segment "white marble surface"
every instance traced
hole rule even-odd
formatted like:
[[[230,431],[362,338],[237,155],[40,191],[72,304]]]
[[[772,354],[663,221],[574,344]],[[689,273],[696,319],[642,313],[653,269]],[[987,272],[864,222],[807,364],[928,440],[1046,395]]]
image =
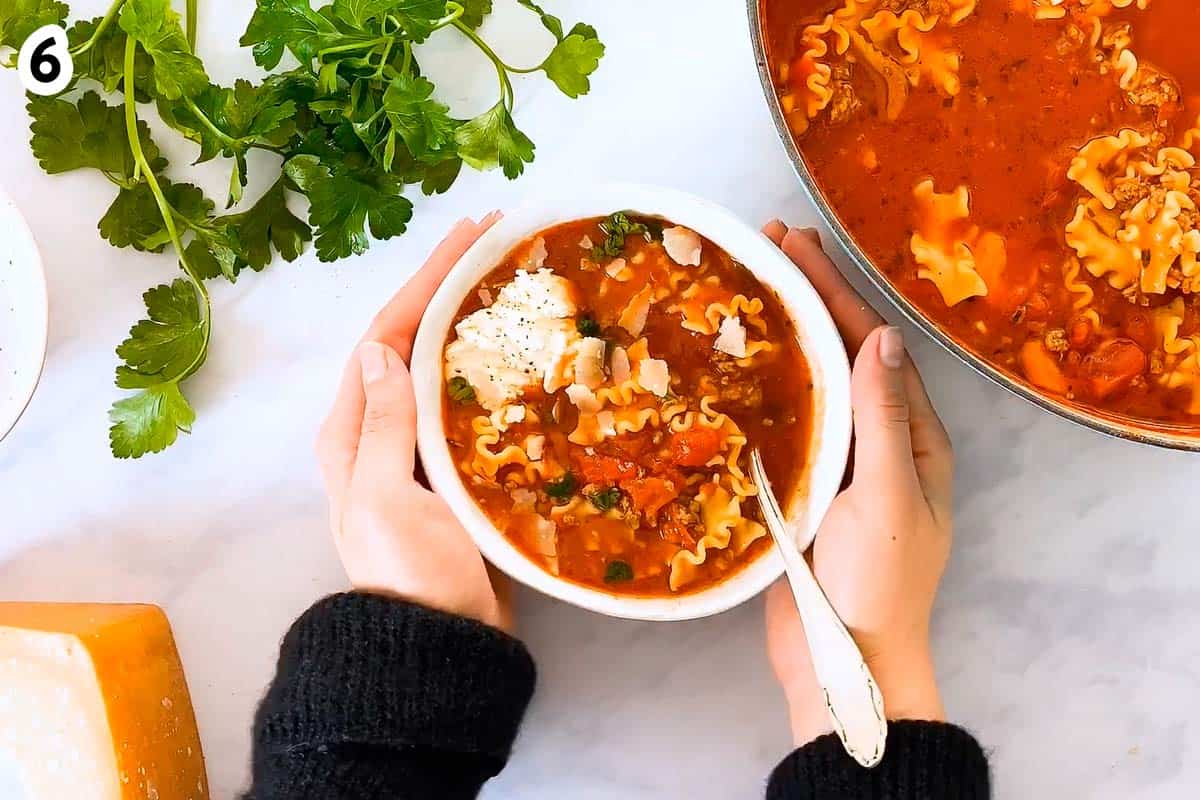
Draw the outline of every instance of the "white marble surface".
[[[555,181],[620,178],[664,183],[707,195],[754,221],[776,214],[799,224],[813,219],[772,131],[753,69],[742,4],[733,0],[552,2],[565,18],[587,17],[601,32],[609,50],[590,97],[571,103],[537,81],[520,83],[519,122],[539,145],[538,159],[521,182],[511,185],[497,174],[465,176],[449,196],[419,201],[410,234],[331,268],[310,257],[215,289],[216,336],[208,366],[187,385],[201,415],[193,434],[163,456],[119,463],[107,455],[105,410],[114,397],[112,349],[138,315],[140,291],[171,276],[171,259],[111,249],[94,230],[113,190],[95,174],[45,177],[29,155],[21,94],[11,73],[0,75],[0,180],[17,199],[38,238],[48,267],[52,309],[50,353],[43,384],[29,412],[0,450],[0,598],[149,601],[164,605],[173,622],[189,675],[215,798],[231,798],[246,782],[251,712],[272,670],[277,642],[289,621],[317,597],[344,585],[329,539],[311,442],[347,352],[374,310],[396,289],[453,220],[507,206]],[[960,460],[957,545],[934,622],[945,700],[954,719],[974,730],[992,754],[998,797],[1186,798],[1200,787],[1200,640],[1193,634],[1200,607],[1200,539],[1194,506],[1200,459],[1109,440],[1070,426],[994,388],[911,331],[914,350],[956,442]],[[485,790],[486,798],[723,798],[759,796],[769,768],[789,750],[782,701],[765,661],[759,602],[710,620],[662,627],[604,619],[522,592],[521,629],[540,664],[539,691],[508,770]],[[251,4],[202,2],[201,48],[220,81],[253,71],[250,55],[234,46]],[[439,78],[457,69],[455,106],[461,113],[492,95],[492,78],[482,66],[451,61],[455,43],[439,39],[425,56]],[[517,61],[532,28],[501,26]],[[204,169],[209,194],[218,194],[224,175]],[[76,0],[76,13],[99,13],[102,0]],[[177,168],[190,160],[187,146],[170,148]]]

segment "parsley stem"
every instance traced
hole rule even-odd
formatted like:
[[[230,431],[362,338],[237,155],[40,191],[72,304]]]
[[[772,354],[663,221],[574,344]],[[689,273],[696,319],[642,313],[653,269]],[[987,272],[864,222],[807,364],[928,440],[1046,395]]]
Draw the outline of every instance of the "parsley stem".
[[[133,91],[125,91],[124,96],[124,109],[127,136],[136,165],[140,168],[154,197],[168,234],[184,271],[199,296],[202,321],[203,342],[195,358],[174,382],[178,383],[193,374],[201,365],[206,357],[211,333],[211,307],[207,289],[188,261],[178,232],[174,223],[174,210],[167,200],[153,171],[148,164],[140,142],[135,96]],[[131,36],[126,38],[124,56],[124,76],[127,87],[132,87],[137,41]]]
[[[515,95],[510,81],[507,74],[509,69],[490,46],[465,24],[457,20],[452,25],[469,39],[491,60],[497,72],[500,83],[502,100],[511,111],[513,100]]]
[[[403,47],[404,55],[401,70],[401,74],[408,74],[411,66],[413,53],[411,43],[407,41],[403,41]]]
[[[335,46],[320,50],[317,54],[318,61],[323,61],[325,55],[334,53],[347,52],[364,49],[371,49],[387,42],[391,38],[382,36],[368,41],[358,42]]]
[[[197,0],[187,0],[186,5],[186,28],[188,45],[190,50],[194,54],[196,50],[197,24]]]
[[[114,0],[110,7],[87,40],[76,47],[69,50],[70,55],[74,58],[85,53],[92,48],[99,39],[114,20],[126,1],[127,0]]]
[[[234,145],[241,143],[238,139],[233,138],[217,127],[195,103],[193,99],[189,97],[185,97],[186,104],[188,108],[212,133],[225,142]]]
[[[450,13],[433,23],[433,30],[437,30],[454,23],[465,14],[465,7],[459,3],[449,0],[446,4],[447,9],[451,9]]]

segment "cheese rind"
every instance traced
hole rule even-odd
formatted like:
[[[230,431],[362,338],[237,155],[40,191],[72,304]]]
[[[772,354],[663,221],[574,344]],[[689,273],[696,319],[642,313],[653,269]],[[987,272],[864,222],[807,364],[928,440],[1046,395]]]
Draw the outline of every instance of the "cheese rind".
[[[31,603],[0,603],[0,748],[14,757],[22,774],[28,800],[207,800],[209,795],[199,737],[183,670],[168,621],[159,607],[145,605]]]

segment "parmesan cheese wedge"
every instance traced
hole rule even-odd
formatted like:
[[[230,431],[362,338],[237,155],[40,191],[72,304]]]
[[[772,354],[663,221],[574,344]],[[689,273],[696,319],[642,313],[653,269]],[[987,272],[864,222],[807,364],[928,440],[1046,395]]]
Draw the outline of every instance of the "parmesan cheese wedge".
[[[145,605],[22,603],[0,603],[0,750],[14,756],[27,800],[207,800],[209,795],[199,737],[183,670],[167,619],[158,607]]]

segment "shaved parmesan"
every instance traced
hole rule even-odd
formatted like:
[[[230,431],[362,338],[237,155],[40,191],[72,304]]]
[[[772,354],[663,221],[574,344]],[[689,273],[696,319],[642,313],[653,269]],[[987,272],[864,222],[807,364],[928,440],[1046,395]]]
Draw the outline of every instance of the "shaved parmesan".
[[[595,413],[601,409],[601,403],[593,391],[587,387],[577,383],[567,386],[565,392],[569,400],[583,413]]]
[[[514,511],[531,511],[535,508],[537,497],[536,493],[524,487],[517,487],[510,492],[510,496],[514,503],[513,508]]]
[[[534,525],[534,531],[535,549],[541,554],[553,558],[557,557],[557,547],[556,524],[539,516]]]
[[[580,340],[576,347],[576,353],[574,361],[574,382],[585,386],[590,389],[596,389],[604,383],[605,377],[603,366],[606,343],[602,338],[588,337]]]
[[[526,416],[526,409],[524,405],[511,405],[504,408],[502,416],[503,422],[507,425],[519,423],[525,420]]]
[[[585,235],[579,240],[579,248],[591,251],[590,250],[595,246],[589,236]]]
[[[631,366],[627,352],[624,348],[617,346],[613,352],[611,362],[611,373],[614,384],[619,385],[623,384],[631,378]]]
[[[678,264],[685,266],[697,266],[701,263],[702,243],[700,237],[696,232],[681,226],[663,229],[663,245],[668,255]]]
[[[646,358],[639,361],[637,381],[642,388],[660,397],[666,396],[669,386],[669,372],[666,360]]]
[[[624,282],[630,279],[633,274],[632,268],[628,266],[628,262],[623,258],[616,258],[605,267],[605,271],[607,275],[616,280]]]
[[[541,461],[544,451],[545,435],[530,435],[525,442],[525,450],[528,457],[531,461]]]
[[[477,294],[484,307],[487,307],[492,305],[494,301],[493,297],[490,291],[484,287],[478,290]]]
[[[539,236],[532,242],[527,258],[527,264],[529,269],[536,270],[540,269],[545,263],[548,253],[546,247],[544,238]]]
[[[745,358],[747,351],[747,334],[738,317],[728,317],[720,324],[718,336],[713,345],[715,349],[737,358]]]
[[[628,331],[630,335],[636,337],[640,335],[645,326],[651,303],[653,289],[650,285],[646,285],[632,298],[621,314],[618,320],[618,325]]]

